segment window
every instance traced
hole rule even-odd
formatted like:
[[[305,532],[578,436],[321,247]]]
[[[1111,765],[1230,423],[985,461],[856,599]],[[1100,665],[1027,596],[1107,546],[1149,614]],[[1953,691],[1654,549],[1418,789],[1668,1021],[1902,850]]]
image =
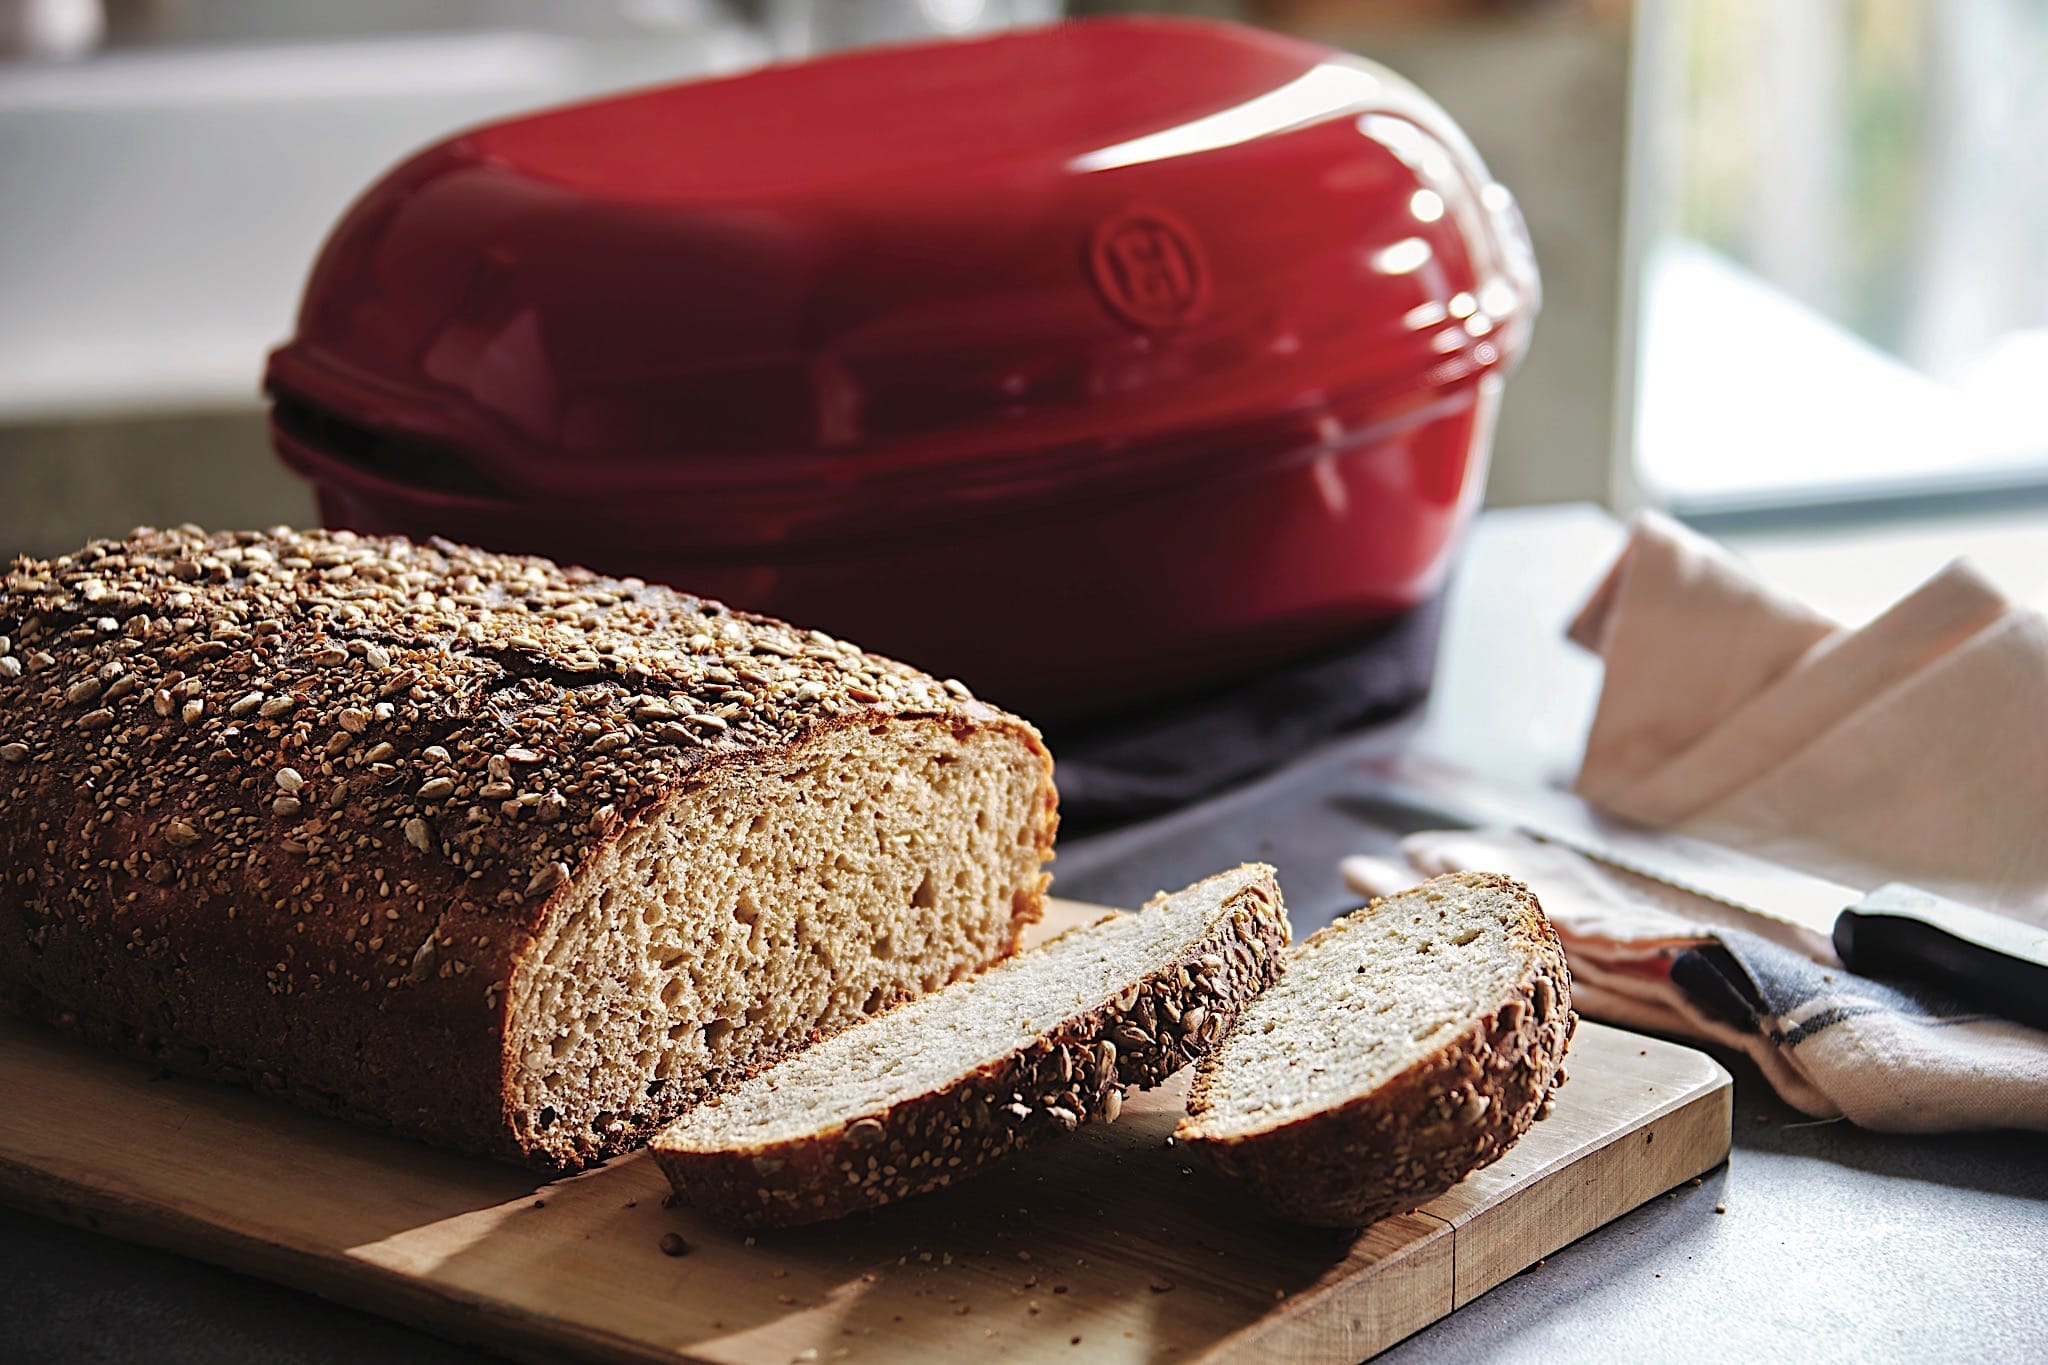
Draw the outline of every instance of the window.
[[[1639,269],[1634,471],[1646,499],[1690,515],[2036,487],[2048,491],[2048,1],[2021,0],[1678,0],[1638,7],[1634,232]]]

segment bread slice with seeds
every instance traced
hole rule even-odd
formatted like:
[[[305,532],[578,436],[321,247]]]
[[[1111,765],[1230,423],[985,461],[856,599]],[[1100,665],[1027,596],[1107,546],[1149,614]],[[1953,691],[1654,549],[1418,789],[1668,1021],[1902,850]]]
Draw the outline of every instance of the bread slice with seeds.
[[[1550,1105],[1574,1025],[1569,972],[1554,930],[1526,886],[1482,872],[1438,878],[1341,919],[1292,950],[1284,977],[1250,1005],[1196,1074],[1176,1137],[1195,1158],[1244,1187],[1258,1204],[1284,1217],[1323,1226],[1360,1226],[1417,1207],[1499,1157]]]
[[[946,683],[832,638],[641,582],[451,545],[323,532],[205,533],[143,531],[51,561],[17,560],[0,583],[0,997],[23,1011],[178,1069],[246,1083],[320,1110],[469,1150],[574,1168],[627,1148],[704,1094],[832,1031],[1005,958],[1040,910],[1057,814],[1050,758],[1033,727]]]
[[[1276,977],[1290,933],[1280,893],[1268,866],[1246,865],[1155,900],[1142,910],[1069,932],[1036,951],[832,1037],[692,1110],[654,1139],[652,1152],[680,1195],[714,1217],[744,1226],[797,1225],[833,1218],[951,1184],[1030,1144],[1099,1117],[1114,1122],[1126,1088],[1151,1088],[1209,1049],[1248,1000]]]

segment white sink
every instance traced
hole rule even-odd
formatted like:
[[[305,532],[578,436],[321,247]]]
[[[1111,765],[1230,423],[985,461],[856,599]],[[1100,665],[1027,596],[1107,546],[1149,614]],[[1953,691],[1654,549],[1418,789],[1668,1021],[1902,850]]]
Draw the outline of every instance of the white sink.
[[[739,70],[768,59],[764,39],[737,25],[632,40],[576,38],[509,32],[115,54],[68,66],[0,65],[0,422],[254,406],[264,353],[289,332],[307,269],[326,232],[354,196],[407,152],[468,124],[609,89]]]

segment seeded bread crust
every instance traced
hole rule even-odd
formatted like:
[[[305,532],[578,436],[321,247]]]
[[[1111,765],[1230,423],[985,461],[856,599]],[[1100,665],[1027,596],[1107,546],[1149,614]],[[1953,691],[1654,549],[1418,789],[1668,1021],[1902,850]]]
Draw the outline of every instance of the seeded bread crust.
[[[641,582],[446,544],[284,530],[212,535],[184,528],[140,531],[52,561],[16,560],[0,586],[0,1004],[182,1071],[251,1085],[321,1111],[465,1150],[566,1168],[590,1163],[636,1142],[641,1129],[526,1141],[514,1133],[507,995],[549,919],[596,857],[664,802],[842,727],[948,726],[956,737],[997,732],[1035,752],[1044,772],[1029,838],[1048,859],[1057,821],[1049,755],[1029,724],[974,700],[966,689],[815,633]],[[1043,876],[1014,899],[1012,939],[1041,914]]]
[[[1259,866],[1256,877],[1224,903],[1233,912],[1209,935],[1101,1005],[1061,1022],[1027,1046],[950,1084],[824,1131],[770,1144],[694,1150],[658,1134],[651,1145],[656,1161],[684,1201],[722,1222],[745,1227],[793,1226],[829,1220],[940,1188],[1028,1147],[1098,1118],[1114,1122],[1126,1090],[1153,1088],[1213,1047],[1246,1004],[1280,975],[1291,930],[1271,867]]]
[[[1529,967],[1497,1006],[1449,1042],[1370,1092],[1272,1128],[1230,1136],[1210,1136],[1202,1128],[1210,1103],[1206,1085],[1218,1062],[1213,1052],[1197,1072],[1176,1138],[1193,1157],[1245,1190],[1255,1203],[1278,1216],[1317,1226],[1359,1227],[1422,1205],[1501,1156],[1535,1121],[1548,1115],[1555,1089],[1568,1079],[1563,1062],[1575,1025],[1569,970],[1554,930],[1526,886],[1496,874],[1465,872],[1437,880],[1512,893],[1524,911],[1517,929],[1528,950]],[[1293,951],[1304,955],[1345,930],[1342,919],[1306,940]]]

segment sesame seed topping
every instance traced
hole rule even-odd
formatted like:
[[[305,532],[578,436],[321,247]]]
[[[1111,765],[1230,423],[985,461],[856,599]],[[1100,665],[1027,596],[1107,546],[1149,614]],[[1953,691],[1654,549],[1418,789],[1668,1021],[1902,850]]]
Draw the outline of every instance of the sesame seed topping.
[[[7,695],[0,741],[0,804],[33,813],[0,849],[0,878],[48,867],[47,842],[96,860],[68,885],[44,885],[52,933],[68,922],[109,940],[128,942],[127,899],[142,881],[237,923],[278,994],[328,988],[376,993],[475,972],[492,982],[519,932],[494,933],[475,961],[440,956],[429,933],[442,919],[513,926],[588,865],[598,848],[724,753],[781,745],[825,722],[879,704],[923,714],[957,712],[964,693],[896,663],[663,588],[455,546],[286,529],[213,535],[188,527],[141,531],[52,560],[19,559],[0,573],[0,685]]]

